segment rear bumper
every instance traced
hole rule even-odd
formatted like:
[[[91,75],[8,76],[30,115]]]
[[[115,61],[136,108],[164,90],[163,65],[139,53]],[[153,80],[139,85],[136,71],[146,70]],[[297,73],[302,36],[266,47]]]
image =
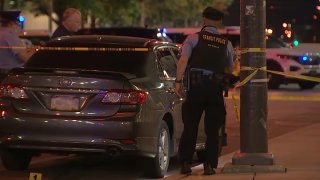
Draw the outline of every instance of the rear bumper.
[[[102,143],[90,143],[90,144],[82,142],[66,142],[60,141],[56,142],[31,140],[19,140],[17,136],[14,140],[13,138],[9,140],[3,136],[1,136],[1,148],[7,148],[24,149],[33,150],[38,152],[42,152],[65,153],[107,153],[111,151],[115,150],[119,152],[130,152],[134,153],[138,151],[138,150],[135,144],[131,144],[129,145],[123,144],[118,141],[108,140],[108,142]]]
[[[153,157],[155,153],[156,138],[150,137],[136,137],[135,132],[135,117],[108,118],[104,120],[98,119],[91,119],[51,118],[43,118],[28,116],[13,117],[11,116],[4,116],[0,118],[0,144],[2,148],[16,148],[33,150],[37,152],[77,153],[117,153],[117,155],[126,154],[135,154],[143,156],[149,156]]]

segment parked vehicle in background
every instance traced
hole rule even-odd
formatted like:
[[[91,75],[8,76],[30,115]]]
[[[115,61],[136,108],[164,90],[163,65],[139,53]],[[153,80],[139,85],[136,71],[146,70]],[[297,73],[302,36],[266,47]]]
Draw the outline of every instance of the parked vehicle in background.
[[[319,52],[314,51],[310,49],[293,48],[279,39],[275,38],[271,36],[267,36],[267,47],[266,51],[267,65],[267,69],[272,70],[288,73],[296,75],[302,75],[314,77],[320,77],[320,56]],[[270,89],[279,89],[280,84],[297,83],[301,89],[311,89],[315,87],[315,86],[319,84],[318,82],[308,81],[300,79],[283,76],[268,73],[269,80],[268,85]]]
[[[315,77],[320,77],[320,54],[318,46],[314,44],[312,45],[305,45],[301,44],[301,47],[296,47],[292,48],[291,46],[280,39],[273,37],[275,36],[267,35],[266,38],[266,55],[267,69],[276,71],[298,75],[303,75]],[[278,89],[281,84],[297,83],[301,89],[312,89],[319,83],[310,81],[302,80],[295,78],[287,77],[270,73],[268,73],[268,89]],[[232,26],[219,29],[219,32],[230,40],[235,48],[240,48],[240,27],[236,26]],[[198,28],[167,28],[168,34],[173,33],[181,32],[185,34],[185,35],[197,32],[201,29]]]
[[[10,170],[23,170],[27,168],[33,156],[46,152],[57,153],[102,153],[102,155],[119,156],[129,154],[138,155],[146,158],[146,166],[144,170],[152,177],[164,177],[171,157],[177,154],[179,140],[182,132],[181,105],[183,99],[179,99],[174,93],[176,62],[178,58],[179,47],[175,44],[152,39],[118,36],[83,35],[81,36],[62,37],[50,41],[33,55],[29,61],[21,68],[12,70],[0,85],[0,137],[1,157],[4,167]],[[205,136],[202,122],[199,132],[197,147],[199,158],[204,152]]]
[[[132,27],[107,27],[105,28],[89,28],[81,29],[75,34],[82,35],[107,35],[124,36],[139,37],[152,39],[156,39],[158,40],[172,42],[172,40],[168,37],[166,33],[166,29],[162,28],[152,28]]]

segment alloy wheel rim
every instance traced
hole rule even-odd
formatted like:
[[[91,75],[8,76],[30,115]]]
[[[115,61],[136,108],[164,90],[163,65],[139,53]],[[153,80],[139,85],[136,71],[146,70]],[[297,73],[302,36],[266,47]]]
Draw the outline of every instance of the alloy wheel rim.
[[[158,146],[159,160],[159,167],[163,170],[167,167],[168,161],[168,154],[169,150],[168,141],[168,136],[167,131],[163,129],[160,134]]]

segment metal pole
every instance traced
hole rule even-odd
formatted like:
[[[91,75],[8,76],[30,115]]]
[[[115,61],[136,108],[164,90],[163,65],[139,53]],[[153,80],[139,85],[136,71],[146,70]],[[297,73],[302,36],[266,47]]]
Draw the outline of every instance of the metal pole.
[[[48,18],[49,17],[48,27],[48,31],[51,37],[52,31],[52,21],[53,7],[53,0],[50,0],[49,11],[48,15],[49,14]]]
[[[0,11],[4,11],[4,0],[1,0],[0,3]]]
[[[246,164],[251,165],[273,164],[273,160],[272,156],[268,154],[267,133],[267,75],[266,71],[258,71],[258,73],[245,85],[240,89],[240,103],[241,107],[240,112],[240,155],[233,158],[233,164],[242,165]],[[266,45],[265,40],[266,15],[265,12],[266,0],[241,0],[240,9],[240,47],[248,50],[241,55],[241,67],[245,66],[257,68],[266,67],[265,50]],[[247,70],[245,71],[241,71],[240,76],[242,80],[254,71]]]
[[[232,159],[232,165],[226,165],[223,171],[224,173],[247,172],[285,172],[286,168],[279,166],[274,166],[273,155],[268,152],[267,123],[267,71],[259,70],[257,74],[246,84],[240,89],[240,103],[241,107],[240,112],[240,152],[237,152]],[[245,50],[241,56],[241,67],[266,68],[266,60],[265,56],[266,38],[265,32],[266,22],[266,0],[240,0],[240,48]],[[243,69],[240,74],[240,79],[243,80],[255,70]]]
[[[241,111],[240,138],[241,146],[240,150],[244,153],[265,153],[268,151],[267,140],[267,127],[266,123],[267,115],[267,90],[266,71],[259,71],[257,75],[254,78],[241,88]],[[250,49],[241,55],[241,66],[245,66],[257,68],[264,67],[266,66],[265,51],[264,53],[265,45],[265,13],[264,8],[265,4],[265,0],[241,0],[240,17],[241,17],[240,30],[240,48],[257,48],[258,52],[250,52]],[[240,75],[242,80],[254,71],[242,71]],[[256,79],[262,80],[262,82],[255,82]]]

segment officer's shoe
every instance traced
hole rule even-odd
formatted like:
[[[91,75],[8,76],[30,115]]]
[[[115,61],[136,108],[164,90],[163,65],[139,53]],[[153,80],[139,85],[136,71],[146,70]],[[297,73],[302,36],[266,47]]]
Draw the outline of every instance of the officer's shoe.
[[[191,169],[191,164],[188,162],[184,162],[183,161],[182,166],[180,170],[180,173],[183,174],[191,174],[192,170]]]
[[[203,167],[204,165],[204,175],[212,175],[216,173],[212,167],[209,163],[204,163]]]

